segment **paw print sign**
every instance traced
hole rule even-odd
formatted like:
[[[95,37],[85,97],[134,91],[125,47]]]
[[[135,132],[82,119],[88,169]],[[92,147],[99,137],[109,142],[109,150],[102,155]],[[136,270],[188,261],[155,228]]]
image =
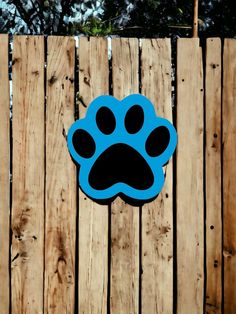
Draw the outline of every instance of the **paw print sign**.
[[[100,203],[107,203],[114,199],[118,195],[126,201],[130,203],[145,203],[155,198],[160,192],[164,184],[164,177],[163,166],[167,163],[174,151],[177,143],[177,134],[173,125],[167,120],[156,115],[153,105],[147,98],[139,94],[133,94],[120,101],[111,96],[100,96],[93,100],[88,109],[85,118],[78,120],[70,127],[67,138],[69,151],[74,161],[79,167],[79,184],[84,193],[92,199]]]

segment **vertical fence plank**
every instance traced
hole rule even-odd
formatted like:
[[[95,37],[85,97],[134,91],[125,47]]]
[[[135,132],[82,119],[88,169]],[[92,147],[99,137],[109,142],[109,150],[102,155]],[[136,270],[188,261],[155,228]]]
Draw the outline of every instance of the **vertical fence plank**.
[[[9,176],[10,172],[10,149],[9,126],[10,109],[9,96],[8,64],[8,35],[0,35],[0,96],[1,94],[0,103],[0,178],[0,280],[1,284],[0,289],[0,313],[5,314],[9,312],[9,287],[10,283],[9,274],[9,248],[10,244],[9,240],[9,228],[10,202],[9,198],[10,188]]]
[[[108,270],[108,207],[92,202],[80,189],[79,194],[79,313],[107,313],[107,292]],[[80,118],[84,117],[87,107],[94,98],[100,95],[108,94],[109,90],[109,74],[107,42],[105,38],[90,38],[81,37],[79,43],[79,93],[78,97],[79,105],[79,112]]]
[[[43,271],[44,249],[44,135],[44,40],[43,36],[15,36],[13,44],[13,118],[13,184],[12,227],[12,313],[43,313]]]
[[[138,313],[139,287],[139,209],[131,206],[127,204],[118,197],[112,204],[111,229],[111,305],[111,313]],[[139,89],[138,78],[138,39],[112,39],[112,64],[113,86],[113,93],[116,98],[120,99],[133,93],[137,93]]]
[[[206,283],[206,294],[205,305],[206,313],[221,313],[222,285],[221,279],[222,273],[222,226],[221,195],[221,42],[219,38],[207,38],[206,53],[206,70],[205,85],[206,89],[205,93],[206,125],[206,149],[205,153],[206,171],[206,268],[207,272]]]
[[[66,135],[70,126],[74,120],[74,78],[75,56],[75,43],[73,37],[60,37],[50,36],[48,40],[47,75],[46,135],[46,192],[45,239],[45,280],[44,297],[45,313],[73,313],[74,309],[75,267],[76,205],[76,169],[69,155],[67,147]]]
[[[202,313],[203,309],[204,255],[203,257],[204,235],[203,187],[203,112],[202,71],[201,52],[198,39],[179,39],[177,43],[177,128],[178,134],[177,157],[177,259],[177,313],[190,313],[197,314]]]
[[[143,206],[142,213],[142,267],[143,271],[142,278],[142,313],[163,313],[167,314],[173,312],[173,207],[172,182],[173,176],[172,159],[165,168],[166,177],[164,187],[157,199],[150,203]],[[157,114],[172,121],[171,92],[171,50],[170,39],[146,39],[142,41],[142,53],[141,57],[142,73],[141,79],[142,89],[142,93],[150,99],[155,106]]]
[[[226,39],[224,45],[224,55],[223,94],[223,173],[223,198],[224,214],[223,218],[224,224],[224,252],[223,250],[224,258],[224,309],[227,314],[235,313],[236,305],[236,234],[235,230],[236,222],[236,168],[235,164],[236,156],[236,78],[236,39]]]

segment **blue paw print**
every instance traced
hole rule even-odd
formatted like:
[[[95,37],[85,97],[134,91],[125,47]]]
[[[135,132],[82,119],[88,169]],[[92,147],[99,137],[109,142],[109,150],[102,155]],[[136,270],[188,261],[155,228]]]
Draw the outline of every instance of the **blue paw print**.
[[[129,199],[144,202],[148,201],[156,197],[160,192],[164,183],[164,175],[162,167],[167,163],[174,151],[177,143],[177,136],[176,131],[172,124],[166,119],[156,116],[154,108],[151,102],[145,97],[139,94],[133,94],[120,101],[111,96],[101,96],[92,101],[87,111],[86,117],[75,122],[69,130],[67,139],[69,151],[73,159],[79,167],[79,184],[84,193],[94,200],[99,201],[109,201],[118,195],[125,199]]]

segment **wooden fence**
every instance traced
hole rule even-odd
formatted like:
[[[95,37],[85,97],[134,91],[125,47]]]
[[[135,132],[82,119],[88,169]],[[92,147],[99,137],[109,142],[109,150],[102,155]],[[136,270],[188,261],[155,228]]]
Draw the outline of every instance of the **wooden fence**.
[[[198,39],[178,39],[177,44],[177,57],[171,60],[171,39],[154,39],[116,38],[111,40],[112,58],[108,59],[108,41],[104,38],[80,38],[78,50],[72,37],[15,36],[13,42],[12,63],[9,59],[9,39],[7,35],[0,35],[0,313],[59,313],[63,313],[166,314],[236,313],[236,40],[230,39],[208,38],[202,52]],[[173,121],[177,128],[178,142],[176,154],[166,167],[166,179],[164,189],[157,199],[141,208],[128,205],[118,198],[109,206],[98,205],[87,198],[78,188],[76,170],[67,150],[66,135],[78,112],[82,118],[91,100],[98,95],[111,93],[119,99],[127,95],[139,92],[147,96],[155,105],[157,113]],[[10,121],[9,63],[12,70],[13,117]]]

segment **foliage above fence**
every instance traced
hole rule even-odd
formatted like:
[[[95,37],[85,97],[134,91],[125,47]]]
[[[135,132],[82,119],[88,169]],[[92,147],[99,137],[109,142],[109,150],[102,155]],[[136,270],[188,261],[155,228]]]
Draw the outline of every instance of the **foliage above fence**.
[[[9,43],[7,35],[0,35],[0,279],[0,313],[27,313],[118,313],[221,313],[235,313],[236,307],[235,288],[236,278],[236,235],[234,231],[236,223],[236,181],[236,119],[235,77],[236,69],[236,40],[208,38],[203,52],[198,39],[179,39],[177,43],[177,56],[172,60],[170,39],[155,39],[117,38],[111,40],[111,59],[108,55],[108,42],[106,38],[80,37],[78,49],[72,37],[15,36],[13,41],[12,62],[9,57]],[[112,94],[119,99],[134,93],[141,93],[151,100],[158,115],[173,121],[178,133],[177,151],[174,157],[164,168],[166,178],[164,188],[156,199],[142,207],[132,206],[117,198],[108,206],[100,205],[89,200],[78,187],[76,169],[67,150],[67,136],[69,128],[77,116],[83,118],[90,103],[96,96]],[[10,95],[8,75],[9,65],[12,69],[13,118],[9,120]],[[12,172],[12,184],[8,177]]]

